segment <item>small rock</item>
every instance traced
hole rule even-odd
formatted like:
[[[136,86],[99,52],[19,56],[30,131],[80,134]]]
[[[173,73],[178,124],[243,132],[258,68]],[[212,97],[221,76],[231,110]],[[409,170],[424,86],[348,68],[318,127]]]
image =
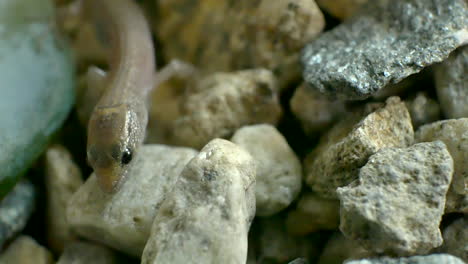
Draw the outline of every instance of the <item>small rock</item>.
[[[468,117],[468,47],[462,47],[451,54],[449,58],[435,67],[435,81],[438,98],[445,116],[449,118],[457,118]]]
[[[440,141],[426,143],[419,143],[407,148],[385,148],[370,157],[366,165],[360,169],[359,179],[347,186],[337,190],[341,203],[340,213],[341,217],[340,229],[346,236],[358,241],[367,249],[378,254],[384,253],[402,255],[425,254],[430,250],[441,245],[442,241],[439,225],[444,212],[445,198],[453,173],[453,161],[444,143]]]
[[[323,34],[317,39],[307,45],[302,54],[302,61],[304,68],[303,75],[310,88],[327,94],[331,97],[336,97],[344,99],[365,99],[389,84],[398,82],[432,64],[442,61],[448,57],[451,52],[468,41],[468,22],[466,15],[468,8],[466,0],[440,0],[436,1],[416,0],[374,0],[364,5],[361,12],[343,24]]]
[[[314,135],[329,128],[341,116],[345,113],[345,102],[338,100],[331,100],[321,93],[306,88],[305,84],[303,84],[297,88],[290,102],[291,111],[300,122],[305,133],[309,135]]]
[[[367,257],[371,254],[363,248],[356,242],[344,236],[339,232],[333,234],[327,242],[317,263],[320,264],[342,264],[344,260],[351,259],[358,259]]]
[[[455,221],[443,230],[443,239],[444,241],[442,247],[437,251],[450,254],[459,258],[468,263],[468,216],[463,216],[463,217]]]
[[[109,194],[102,192],[98,185],[96,177],[93,173],[85,183],[72,197],[68,204],[67,213],[67,219],[71,227],[80,235],[89,239],[97,241],[124,252],[139,257],[149,236],[152,222],[162,202],[166,196],[173,188],[184,166],[198,153],[194,150],[186,148],[171,147],[160,145],[144,145],[135,159],[135,163],[129,171],[127,179],[119,191],[114,194]]]
[[[46,248],[38,244],[35,240],[30,237],[26,236],[19,236],[0,256],[0,264],[50,264],[54,263],[52,255]]]
[[[336,199],[336,188],[347,185],[358,177],[358,171],[367,161],[370,156],[382,148],[389,147],[405,147],[412,143],[413,139],[413,131],[410,116],[404,103],[397,97],[392,97],[387,100],[386,105],[367,115],[369,109],[363,110],[364,114],[360,112],[348,115],[330,129],[331,130],[321,138],[319,144],[314,151],[307,156],[304,162],[306,177],[306,181],[317,194],[325,198],[331,198]]]
[[[225,2],[226,1],[177,0],[179,1],[157,1],[157,14],[154,28],[163,47],[166,59],[178,58],[193,64],[206,73],[211,73],[221,71],[232,71],[264,67],[274,72],[278,78],[281,89],[285,88],[291,81],[300,79],[300,65],[298,64],[300,49],[321,32],[324,26],[324,17],[313,0],[305,0],[255,1],[245,0]]]
[[[406,102],[406,105],[409,111],[411,118],[413,126],[415,129],[425,124],[429,123],[434,122],[440,119],[441,113],[439,105],[436,101],[428,97],[426,93],[420,91],[415,97]]]
[[[392,258],[386,257],[370,259],[357,260],[346,262],[344,264],[465,264],[463,261],[456,257],[446,254],[432,254],[434,255],[420,256],[415,256],[407,258]]]
[[[468,161],[468,118],[457,119],[443,120],[423,126],[415,133],[415,140],[418,142],[423,142],[439,140],[443,141],[447,147],[454,161],[454,173],[447,197],[446,212],[457,212],[468,213],[468,163],[465,161]]]
[[[309,261],[308,263],[307,259],[302,258],[298,258],[290,262],[288,263],[290,264],[309,264]]]
[[[14,235],[23,229],[32,213],[35,206],[36,192],[33,185],[27,181],[20,181],[7,196],[0,200],[0,248],[2,248],[3,244]]]
[[[322,198],[312,193],[305,193],[300,199],[295,210],[289,212],[287,218],[286,224],[289,233],[300,236],[315,232],[319,230],[331,230],[338,229],[340,217],[339,213],[340,205],[338,200]]]
[[[58,260],[57,264],[113,264],[117,263],[117,258],[115,254],[109,249],[103,246],[86,242],[74,242],[66,246],[63,253]]]
[[[245,125],[260,123],[277,124],[282,112],[279,102],[276,79],[270,71],[261,69],[240,71],[233,73],[217,73],[204,78],[197,82],[193,90],[187,92],[188,96],[181,103],[181,115],[175,122],[172,128],[173,143],[177,145],[190,146],[198,149],[202,147],[212,139],[217,138],[229,138],[239,128]]]
[[[270,125],[264,124],[259,125],[245,126],[236,131],[231,141],[242,147],[250,153],[257,163],[256,176],[256,186],[255,190],[256,198],[256,214],[259,216],[270,216],[286,208],[298,195],[301,189],[302,181],[302,169],[300,161],[288,144],[286,140],[276,128]]]
[[[360,7],[361,6],[369,0],[317,0],[317,4],[323,9],[335,17],[340,19],[343,20],[350,17],[358,11]]]
[[[73,161],[70,153],[63,146],[55,145],[48,148],[45,154],[45,171],[47,194],[47,234],[49,246],[56,252],[62,252],[65,245],[76,238],[71,229],[66,219],[66,210],[67,204],[74,193],[83,183],[81,172],[77,165]]]
[[[161,264],[170,263],[218,263],[245,264],[247,259],[247,237],[250,224],[255,214],[255,162],[247,152],[229,141],[216,139],[206,145],[197,156],[190,161],[181,173],[178,183],[161,205],[154,221],[151,231],[151,235],[146,245],[142,258],[142,263],[146,264],[153,263]]]

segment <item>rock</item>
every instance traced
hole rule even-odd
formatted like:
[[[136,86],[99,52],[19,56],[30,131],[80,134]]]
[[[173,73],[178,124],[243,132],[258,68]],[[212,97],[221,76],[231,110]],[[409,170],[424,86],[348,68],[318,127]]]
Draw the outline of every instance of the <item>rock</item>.
[[[310,135],[314,135],[327,129],[344,114],[346,113],[344,102],[339,100],[331,100],[321,93],[307,89],[303,83],[296,90],[290,102],[291,111],[294,115],[301,123],[302,127],[306,134]]]
[[[426,93],[422,92],[418,92],[416,96],[407,101],[406,104],[410,114],[413,126],[415,129],[425,124],[429,123],[434,122],[440,119],[441,113],[439,105],[436,101],[428,97]]]
[[[173,144],[193,147],[198,149],[202,147],[212,139],[217,138],[229,138],[239,128],[245,125],[260,123],[277,124],[282,112],[279,102],[276,79],[271,72],[263,69],[248,70],[231,73],[217,73],[206,77],[200,80],[191,91],[187,91],[188,96],[181,103],[181,116],[175,121],[172,130]]]
[[[310,89],[317,90],[330,96],[345,99],[365,99],[389,84],[396,83],[432,64],[443,61],[454,50],[468,41],[468,22],[466,15],[468,8],[465,0],[442,0],[436,1],[414,0],[393,1],[389,0],[376,0],[364,5],[361,12],[343,24],[323,34],[317,39],[308,44],[302,52],[303,74],[304,79],[308,84]]]
[[[278,78],[281,89],[285,88],[291,81],[300,79],[300,67],[298,63],[300,50],[308,42],[316,37],[322,30],[324,26],[324,17],[313,0],[250,1],[246,0],[227,2],[223,1],[179,0],[177,1],[158,1],[156,19],[153,24],[158,38],[161,42],[167,60],[177,58],[192,63],[206,73],[211,73],[221,71],[232,71],[264,67],[274,72]]]
[[[340,205],[338,200],[322,198],[312,193],[305,193],[300,199],[295,210],[289,212],[287,218],[286,225],[289,233],[301,236],[321,230],[331,230],[338,229],[340,217],[339,214]]]
[[[54,9],[50,0],[6,0],[1,3],[0,15],[0,83],[2,94],[0,98],[1,141],[0,164],[0,199],[12,188],[19,178],[45,149],[49,139],[60,127],[67,116],[72,106],[74,97],[74,68],[67,45],[57,35],[52,22]]]
[[[451,184],[447,198],[446,208],[446,212],[457,212],[468,213],[468,163],[466,162],[468,159],[468,118],[457,119],[443,120],[423,126],[415,133],[415,140],[418,142],[423,142],[439,140],[443,141],[447,147],[454,161],[454,172]]]
[[[290,264],[309,264],[309,261],[308,263],[307,259],[302,258],[298,258],[290,262],[288,263]]]
[[[163,202],[155,218],[151,231],[151,235],[145,247],[142,258],[142,264],[156,263],[160,264],[169,263],[218,263],[245,264],[247,259],[247,237],[250,224],[255,214],[255,162],[247,152],[229,141],[216,139],[206,145],[197,156],[190,161],[181,173],[178,183],[173,190]]]
[[[165,146],[161,145],[144,145],[135,159],[135,163],[128,173],[128,178],[116,194],[107,194],[101,191],[94,173],[72,197],[68,204],[67,213],[67,219],[70,225],[79,235],[104,244],[134,256],[141,256],[145,244],[149,236],[152,222],[162,202],[174,186],[178,179],[180,173],[189,160],[193,158],[197,152],[191,149]]]
[[[256,175],[256,186],[255,190],[256,200],[256,214],[259,216],[270,216],[277,213],[290,205],[293,200],[297,197],[301,189],[302,181],[302,169],[300,161],[288,144],[286,140],[276,128],[267,124],[261,124],[259,125],[245,126],[236,131],[231,141],[248,151],[255,160],[257,164]]]
[[[65,245],[70,242],[76,239],[66,219],[66,212],[67,204],[74,193],[83,183],[81,172],[79,168],[72,159],[71,155],[66,148],[60,145],[53,145],[46,150],[45,159],[45,171],[47,195],[47,231],[48,243],[53,250],[57,252],[62,252]]]
[[[468,216],[464,216],[461,218],[456,220],[443,230],[443,237],[444,243],[438,251],[441,252],[450,254],[459,258],[468,263]]]
[[[342,20],[346,19],[350,17],[358,11],[360,7],[361,6],[369,0],[317,0],[317,4],[323,9],[335,17],[340,19]]]
[[[342,264],[344,260],[354,259],[358,259],[367,257],[371,254],[363,248],[356,242],[343,236],[340,232],[335,232],[330,238],[327,242],[317,263],[320,264]]]
[[[38,244],[35,240],[30,237],[26,236],[19,236],[0,256],[0,263],[3,264],[13,263],[22,264],[52,264],[54,263],[52,255],[46,248]]]
[[[346,262],[344,264],[464,264],[464,262],[458,258],[447,254],[432,254],[434,255],[420,256],[415,256],[407,258],[393,258],[386,257],[370,259],[357,260]]]
[[[380,149],[387,147],[404,147],[410,145],[413,140],[413,131],[409,114],[405,105],[398,97],[392,97],[386,100],[386,105],[374,111],[371,110],[379,105],[371,106],[366,109],[359,112],[350,114],[344,117],[341,121],[334,125],[328,133],[322,136],[319,144],[314,151],[307,156],[304,164],[307,184],[319,195],[325,198],[331,198],[336,199],[336,188],[347,185],[358,177],[358,169],[364,165],[369,157]]]
[[[2,248],[3,244],[14,235],[23,229],[32,213],[35,206],[36,192],[33,185],[27,181],[20,181],[7,196],[0,200],[0,248]]]
[[[385,148],[370,157],[366,165],[360,169],[359,179],[347,186],[337,190],[341,203],[340,214],[341,218],[340,229],[347,237],[359,241],[366,249],[379,254],[384,253],[404,256],[426,253],[430,250],[441,245],[442,241],[439,225],[444,212],[445,198],[453,173],[453,161],[444,143],[440,141],[426,143],[419,143],[407,148]]]
[[[58,260],[57,264],[112,264],[117,263],[117,256],[109,249],[103,246],[86,242],[74,242],[66,246],[63,253]]]
[[[457,118],[468,117],[468,85],[467,87],[468,79],[468,47],[462,47],[452,53],[448,59],[435,67],[435,81],[437,94],[443,111],[447,118]]]

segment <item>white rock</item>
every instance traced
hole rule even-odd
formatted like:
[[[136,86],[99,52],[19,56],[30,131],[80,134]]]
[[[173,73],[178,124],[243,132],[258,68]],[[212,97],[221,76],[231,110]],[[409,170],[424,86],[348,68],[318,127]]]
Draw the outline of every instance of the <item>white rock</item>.
[[[151,236],[146,244],[141,263],[148,264],[222,263],[231,264],[245,264],[247,259],[247,237],[250,224],[255,214],[255,163],[251,156],[241,148],[226,140],[216,139],[206,145],[197,156],[190,161],[184,169],[174,190],[163,202],[154,221],[151,231]]]
[[[343,263],[346,264],[465,264],[463,261],[456,257],[446,254],[432,254],[434,255],[420,256],[416,256],[405,258],[392,258],[386,257],[370,259],[356,260]]]
[[[173,188],[182,170],[189,160],[198,153],[194,150],[186,148],[171,147],[160,145],[144,145],[135,159],[135,164],[128,173],[128,178],[116,194],[106,194],[100,190],[94,173],[73,196],[68,204],[67,217],[70,224],[78,234],[92,240],[100,242],[119,250],[135,256],[141,256],[145,244],[149,236],[152,222],[162,202],[166,196]]]
[[[302,169],[300,161],[288,144],[286,140],[276,128],[270,125],[264,124],[259,125],[245,126],[236,131],[236,132],[230,140],[248,151],[257,162],[256,179],[256,186],[255,190],[256,196],[256,214],[260,216],[270,216],[286,208],[298,195],[301,189],[302,177]]]
[[[20,236],[14,240],[12,244],[0,255],[0,264],[50,264],[54,263],[52,255],[46,248],[40,245],[34,240],[30,237],[26,236]]]
[[[114,252],[107,248],[103,246],[91,243],[83,242],[74,242],[66,246],[63,253],[58,260],[57,264],[112,264],[117,263],[117,257]]]

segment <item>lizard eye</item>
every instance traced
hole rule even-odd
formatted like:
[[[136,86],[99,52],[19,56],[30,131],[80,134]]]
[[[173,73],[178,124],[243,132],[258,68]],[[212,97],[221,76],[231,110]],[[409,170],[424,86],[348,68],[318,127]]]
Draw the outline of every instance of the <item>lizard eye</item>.
[[[127,148],[123,151],[122,156],[121,163],[126,165],[130,163],[132,159],[132,151],[129,149]]]

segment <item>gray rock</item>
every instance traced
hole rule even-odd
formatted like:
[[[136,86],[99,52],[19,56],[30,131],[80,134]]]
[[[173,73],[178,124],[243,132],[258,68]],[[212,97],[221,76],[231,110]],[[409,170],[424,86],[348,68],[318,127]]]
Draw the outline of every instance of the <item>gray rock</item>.
[[[444,120],[422,126],[415,134],[415,140],[418,142],[423,142],[439,140],[443,141],[447,147],[454,161],[454,173],[447,197],[446,206],[446,212],[457,212],[468,213],[468,163],[465,161],[468,161],[468,118]]]
[[[449,118],[457,118],[468,117],[468,47],[462,47],[452,53],[448,59],[435,67],[435,81],[438,98],[445,116]]]
[[[57,264],[113,264],[117,263],[117,257],[114,252],[107,248],[103,246],[86,242],[74,242],[66,246],[63,253],[58,260]]]
[[[391,258],[387,257],[370,259],[357,260],[346,262],[344,264],[465,264],[463,261],[456,257],[446,254],[432,254],[434,255],[420,256],[415,256],[407,258]]]
[[[45,169],[47,204],[47,236],[49,245],[55,252],[62,252],[65,245],[76,238],[71,229],[66,219],[66,212],[67,204],[74,193],[83,183],[81,172],[79,168],[73,161],[70,153],[62,146],[58,145],[54,145],[49,147],[45,154]]]
[[[404,256],[426,253],[430,250],[443,244],[439,225],[444,212],[445,198],[453,173],[453,161],[444,143],[440,141],[426,143],[419,143],[407,148],[385,148],[370,157],[366,165],[360,169],[359,179],[347,186],[337,190],[341,203],[340,213],[341,217],[340,229],[348,237],[358,241],[367,249],[378,254],[383,253],[394,254]]]
[[[466,14],[468,10],[466,0],[440,0],[436,1],[416,0],[374,0],[362,7],[362,12],[343,24],[330,31],[323,34],[316,40],[307,45],[302,54],[302,62],[304,67],[303,76],[311,89],[318,90],[331,96],[346,99],[361,99],[366,98],[375,93],[388,84],[396,83],[432,64],[443,61],[454,50],[468,41],[468,20]]]
[[[298,158],[288,144],[286,140],[276,128],[270,125],[264,124],[259,125],[245,126],[236,131],[236,132],[230,140],[248,151],[256,161],[257,165],[256,174],[256,186],[255,190],[256,196],[256,214],[259,216],[270,216],[286,208],[298,195],[300,191],[302,183],[302,167]]]
[[[90,176],[83,186],[73,195],[68,204],[67,213],[67,219],[70,225],[76,233],[91,240],[97,241],[134,256],[141,256],[146,242],[149,236],[153,219],[166,196],[173,188],[184,166],[198,153],[194,150],[186,148],[171,147],[160,145],[144,145],[135,159],[135,163],[129,171],[127,179],[119,191],[114,194],[108,194],[101,191],[94,174]]]
[[[468,262],[468,216],[464,215],[462,218],[458,219],[452,223],[443,230],[443,237],[444,241],[442,247],[438,251],[443,253],[447,253],[460,258],[461,259],[466,262]]]
[[[38,244],[35,240],[30,237],[26,236],[19,236],[0,256],[0,264],[50,264],[54,263],[52,255],[46,248]]]
[[[36,192],[33,185],[27,181],[22,181],[17,184],[9,194],[0,201],[0,248],[2,248],[3,244],[14,235],[23,229],[32,213],[35,206]]]
[[[336,188],[347,185],[358,177],[358,171],[367,161],[370,156],[382,148],[389,147],[405,147],[412,143],[413,139],[413,130],[410,117],[405,104],[397,97],[390,97],[387,101],[385,106],[373,111],[374,106],[370,106],[365,110],[345,116],[341,121],[334,125],[328,133],[322,136],[319,144],[314,151],[307,156],[304,165],[306,176],[306,182],[320,197],[336,199]]]
[[[318,264],[342,264],[344,260],[354,259],[358,259],[370,256],[370,253],[357,243],[354,241],[345,237],[341,232],[336,232],[331,236],[327,242],[317,263]]]
[[[418,92],[416,96],[405,102],[409,111],[414,129],[418,128],[422,125],[429,123],[434,122],[440,119],[441,113],[440,107],[438,102],[428,97],[426,93],[422,92]]]
[[[151,235],[145,247],[142,258],[142,264],[155,264],[216,263],[245,264],[247,259],[247,238],[250,224],[255,214],[255,162],[249,154],[241,148],[226,140],[216,139],[206,145],[197,156],[190,161],[181,173],[178,183],[171,194],[164,200],[155,218],[151,231]]]
[[[298,258],[290,262],[288,263],[290,264],[308,264],[310,263],[306,260],[308,259],[302,258]]]

